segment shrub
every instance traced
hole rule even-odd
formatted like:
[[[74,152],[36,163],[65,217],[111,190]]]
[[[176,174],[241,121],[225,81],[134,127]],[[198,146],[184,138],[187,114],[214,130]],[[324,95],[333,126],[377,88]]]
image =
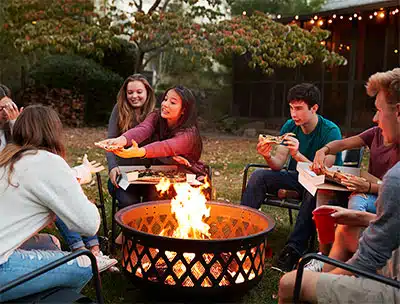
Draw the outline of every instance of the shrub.
[[[30,76],[34,81],[36,87],[44,86],[50,88],[60,88],[72,90],[77,90],[80,94],[84,95],[85,103],[84,119],[87,124],[103,124],[107,122],[119,89],[123,82],[123,79],[115,73],[104,68],[92,60],[85,59],[81,57],[73,55],[52,55],[46,57],[33,67],[30,72]]]

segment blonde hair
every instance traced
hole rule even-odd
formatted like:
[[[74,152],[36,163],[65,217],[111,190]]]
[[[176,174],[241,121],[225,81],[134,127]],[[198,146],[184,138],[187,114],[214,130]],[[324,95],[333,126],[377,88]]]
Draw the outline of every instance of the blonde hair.
[[[119,128],[122,133],[134,127],[138,124],[142,122],[146,118],[148,114],[154,110],[156,102],[155,94],[153,89],[145,77],[140,74],[135,74],[128,77],[124,82],[117,96],[118,118],[118,124]],[[127,87],[129,83],[136,81],[142,82],[146,89],[147,93],[147,97],[145,102],[141,110],[140,115],[138,121],[134,113],[134,109],[128,102],[126,97]]]
[[[400,68],[396,68],[386,72],[379,72],[372,75],[369,79],[366,85],[367,94],[372,97],[378,94],[379,91],[385,91],[387,99],[387,103],[391,104],[395,104],[400,102]]]

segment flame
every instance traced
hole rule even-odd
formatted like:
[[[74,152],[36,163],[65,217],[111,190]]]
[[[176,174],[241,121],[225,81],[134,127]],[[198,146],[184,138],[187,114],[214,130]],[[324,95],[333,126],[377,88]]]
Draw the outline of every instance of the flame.
[[[212,236],[209,231],[210,227],[204,220],[210,216],[210,208],[207,208],[206,203],[207,201],[205,195],[203,194],[203,190],[209,187],[208,180],[205,180],[205,184],[199,187],[194,187],[187,183],[179,183],[171,184],[168,179],[163,178],[156,186],[156,189],[162,194],[169,190],[172,185],[177,195],[171,200],[171,211],[175,216],[178,225],[172,233],[172,237],[187,239],[208,239]],[[161,234],[165,234],[164,230]]]
[[[180,259],[176,259],[177,252],[165,250],[165,256],[168,261],[166,261],[162,258],[158,259],[154,266],[159,273],[164,273],[170,267],[178,279],[189,271],[192,275],[191,277],[187,276],[180,284],[186,287],[191,287],[195,285],[192,279],[202,280],[201,287],[212,287],[214,283],[211,278],[219,280],[218,286],[227,286],[231,284],[232,278],[236,284],[242,283],[246,280],[244,275],[248,275],[247,280],[251,280],[256,277],[256,273],[251,269],[252,264],[249,255],[246,256],[246,250],[242,250],[235,253],[237,258],[233,259],[227,266],[227,272],[225,272],[223,267],[218,259],[214,261],[214,253],[203,253],[202,256],[207,265],[211,263],[208,275],[203,278],[205,271],[204,265],[199,261],[191,265],[197,254],[187,252],[183,253],[183,257],[184,261]],[[211,208],[206,205],[207,199],[203,192],[210,185],[206,177],[203,185],[199,187],[194,187],[187,183],[172,183],[168,178],[163,178],[156,186],[157,191],[162,195],[173,188],[176,194],[171,201],[171,213],[174,214],[177,225],[172,232],[170,228],[161,230],[160,235],[186,239],[211,239],[210,227],[205,221],[210,215]],[[157,278],[151,274],[151,269],[152,263],[146,254],[139,260],[135,255],[130,258],[141,265],[136,270],[135,275],[142,278],[147,274],[148,280],[157,281]],[[171,285],[178,284],[172,275],[168,275],[164,280],[164,284]],[[230,258],[232,253],[221,253],[220,256],[226,264]],[[160,250],[151,248],[150,253],[152,257],[156,256]],[[256,247],[253,247],[250,253],[253,258],[256,254]],[[143,250],[141,245],[138,245],[139,254]],[[240,269],[239,262],[243,263],[241,271]],[[133,271],[129,266],[128,271]],[[260,259],[258,256],[258,265]]]

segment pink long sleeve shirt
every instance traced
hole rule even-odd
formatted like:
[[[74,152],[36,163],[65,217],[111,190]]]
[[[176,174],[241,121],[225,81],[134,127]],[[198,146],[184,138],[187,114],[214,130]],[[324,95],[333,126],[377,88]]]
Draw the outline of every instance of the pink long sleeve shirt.
[[[146,158],[156,158],[178,156],[183,156],[190,162],[192,166],[204,172],[204,165],[199,161],[201,154],[201,138],[195,127],[192,127],[173,133],[172,137],[159,141],[159,139],[142,147],[146,149]],[[145,120],[135,127],[122,134],[127,140],[129,147],[132,140],[136,141],[139,144],[149,138],[154,134],[158,135],[159,130],[156,130],[158,123],[159,115],[156,111],[149,114]]]

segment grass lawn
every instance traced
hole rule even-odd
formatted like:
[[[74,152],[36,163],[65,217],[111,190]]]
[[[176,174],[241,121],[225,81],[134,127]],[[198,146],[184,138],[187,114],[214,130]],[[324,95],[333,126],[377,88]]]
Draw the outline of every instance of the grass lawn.
[[[214,200],[238,204],[240,200],[243,169],[247,163],[263,163],[264,161],[261,156],[257,154],[255,150],[257,139],[251,140],[240,138],[234,138],[213,136],[203,138],[204,146],[202,160],[213,167]],[[83,155],[87,153],[90,160],[95,160],[106,166],[107,164],[104,152],[93,145],[95,141],[105,138],[106,134],[106,128],[83,128],[81,129],[67,129],[65,141],[68,150],[67,161],[72,166],[79,164]],[[137,289],[121,274],[102,272],[103,293],[106,303],[144,303],[149,301],[144,293]],[[277,303],[276,296],[280,274],[267,266],[262,281],[242,298],[237,299],[236,303]],[[264,206],[263,211],[270,214],[276,220],[276,226],[274,230],[269,236],[268,241],[270,246],[275,254],[282,248],[291,229],[286,209],[268,207]],[[106,169],[102,174],[103,184],[108,214],[108,221],[109,227],[111,222],[111,199],[106,188],[107,174]],[[97,185],[93,181],[92,184],[84,186],[85,192],[90,199],[97,200],[98,196]],[[95,299],[94,289],[90,283],[83,292]]]

